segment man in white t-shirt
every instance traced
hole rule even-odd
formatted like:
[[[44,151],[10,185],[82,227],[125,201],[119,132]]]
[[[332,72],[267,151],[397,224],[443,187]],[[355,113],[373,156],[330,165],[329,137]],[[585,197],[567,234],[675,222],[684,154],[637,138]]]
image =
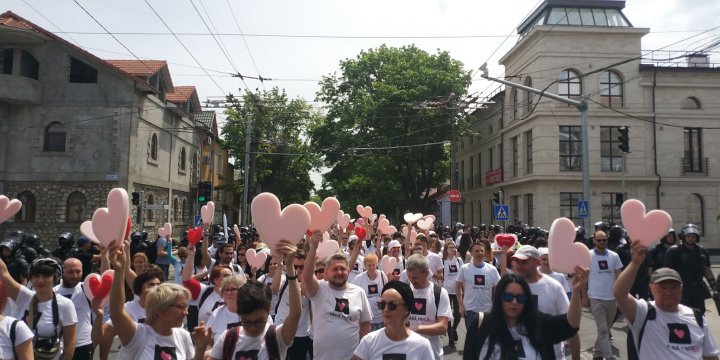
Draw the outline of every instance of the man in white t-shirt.
[[[304,267],[303,277],[306,293],[311,301],[312,318],[313,322],[314,359],[323,360],[350,359],[361,338],[369,332],[372,315],[369,303],[365,292],[357,286],[347,282],[349,268],[347,258],[341,253],[330,255],[326,262],[325,272],[327,280],[318,281],[314,274],[315,257],[318,245],[322,240],[322,234],[318,231],[314,231],[309,241],[309,249]]]
[[[64,263],[64,269],[62,277],[62,282],[54,288],[55,293],[69,299],[73,302],[76,312],[78,320],[76,327],[76,347],[74,352],[73,359],[84,360],[90,360],[93,358],[94,348],[91,337],[93,321],[90,303],[83,290],[83,285],[80,281],[82,278],[82,263],[79,259],[73,258],[68,258]],[[102,318],[96,321],[102,321]]]
[[[640,359],[718,359],[720,353],[704,318],[700,312],[681,304],[683,283],[680,274],[669,268],[659,268],[652,273],[650,281],[650,290],[655,300],[650,302],[640,299],[635,299],[630,293],[633,283],[646,255],[646,247],[638,241],[634,241],[631,245],[632,260],[618,278],[614,288],[614,294],[617,304],[629,325],[632,332],[635,347]]]
[[[593,357],[603,357],[608,360],[613,359],[612,349],[610,343],[610,330],[616,314],[616,302],[612,290],[616,280],[622,269],[622,264],[618,254],[607,248],[607,234],[602,231],[597,231],[594,235],[595,248],[591,252],[591,263],[588,284],[588,291],[587,296],[583,296],[584,307],[589,305],[597,330],[597,336],[593,351]]]
[[[429,251],[429,239],[423,234],[418,234],[416,238],[416,246],[420,247],[422,251],[423,256],[427,258],[429,265],[429,269],[432,274],[432,282],[438,285],[442,286],[444,268],[442,260],[438,254]]]
[[[492,300],[494,289],[500,279],[499,271],[492,265],[484,261],[485,247],[480,243],[471,243],[469,250],[472,257],[472,261],[462,266],[456,278],[456,294],[461,316],[465,317],[465,323],[466,327],[470,324],[479,316],[479,312],[490,312],[492,307]]]
[[[447,291],[443,288],[431,282],[428,275],[429,264],[428,259],[418,253],[407,258],[406,269],[409,282],[413,291],[414,299],[414,303],[409,306],[410,314],[408,318],[410,325],[410,329],[425,337],[430,341],[433,351],[436,360],[442,359],[443,351],[440,336],[447,332],[448,323],[452,320],[452,312],[449,297]],[[435,291],[436,287],[439,291]]]

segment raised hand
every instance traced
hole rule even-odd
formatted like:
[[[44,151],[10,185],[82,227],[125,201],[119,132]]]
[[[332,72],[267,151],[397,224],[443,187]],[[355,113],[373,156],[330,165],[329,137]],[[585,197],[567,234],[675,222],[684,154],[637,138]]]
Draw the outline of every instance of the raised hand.
[[[192,339],[195,344],[196,349],[202,349],[203,352],[209,343],[210,339],[210,332],[205,326],[205,322],[201,321],[199,325],[193,329],[192,336],[191,334]]]
[[[119,243],[116,241],[112,241],[109,246],[108,254],[110,263],[112,267],[115,271],[125,271],[128,250],[129,244]]]
[[[640,264],[645,260],[647,247],[644,245],[638,240],[639,241],[632,241],[631,244],[631,255],[632,259],[631,261],[639,265]]]

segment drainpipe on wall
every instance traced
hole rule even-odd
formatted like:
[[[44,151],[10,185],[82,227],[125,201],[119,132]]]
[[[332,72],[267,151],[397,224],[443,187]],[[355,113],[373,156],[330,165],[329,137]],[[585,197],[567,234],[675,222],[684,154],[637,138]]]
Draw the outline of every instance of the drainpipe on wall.
[[[652,128],[653,132],[653,143],[654,165],[654,172],[658,179],[655,192],[656,192],[656,209],[661,209],[660,194],[660,189],[662,182],[662,178],[658,171],[657,147],[656,122],[656,85],[657,69],[654,69],[653,77],[652,96],[652,113],[653,111],[652,120],[653,124]]]

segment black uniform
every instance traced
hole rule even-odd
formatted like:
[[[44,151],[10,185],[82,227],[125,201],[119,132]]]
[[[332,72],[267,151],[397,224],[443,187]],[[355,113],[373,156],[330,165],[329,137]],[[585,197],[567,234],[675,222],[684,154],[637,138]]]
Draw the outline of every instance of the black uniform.
[[[710,267],[710,257],[708,251],[703,247],[696,243],[693,247],[689,247],[684,245],[674,245],[667,250],[665,256],[665,265],[675,270],[680,274],[683,281],[683,291],[681,303],[687,306],[699,309],[705,312],[705,299],[710,297],[709,291],[705,286],[703,280],[706,267]]]

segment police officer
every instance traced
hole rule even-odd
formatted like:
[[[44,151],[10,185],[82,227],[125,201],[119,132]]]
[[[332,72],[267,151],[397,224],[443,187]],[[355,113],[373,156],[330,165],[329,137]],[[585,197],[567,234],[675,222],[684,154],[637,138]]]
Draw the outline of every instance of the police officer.
[[[655,270],[660,268],[665,267],[665,254],[668,249],[672,246],[676,244],[676,234],[675,230],[671,228],[666,236],[663,237],[658,244],[657,244],[647,252],[647,258],[648,274],[652,274]]]
[[[627,242],[625,238],[625,231],[620,225],[615,225],[610,228],[608,235],[608,243],[607,248],[613,251],[616,251],[617,247]]]
[[[19,250],[20,246],[19,242],[17,238],[11,237],[0,243],[0,256],[7,265],[8,271],[13,279],[17,282],[23,285],[27,283],[27,276],[29,269],[29,264]]]
[[[711,271],[709,254],[707,250],[699,244],[701,233],[699,227],[693,224],[685,224],[681,230],[680,234],[681,244],[672,246],[666,251],[665,260],[665,265],[675,270],[681,275],[683,284],[681,304],[698,309],[705,313],[705,299],[711,296],[710,292],[705,286],[703,282],[703,277],[706,278],[713,292],[716,293],[715,280]]]
[[[76,251],[75,246],[74,237],[72,233],[68,232],[64,232],[59,235],[58,240],[58,247],[52,253],[53,257],[57,258],[64,262],[68,258],[73,257]]]
[[[130,237],[131,241],[130,248],[131,256],[133,256],[139,252],[145,253],[149,245],[146,240],[148,235],[146,231],[133,231]]]

